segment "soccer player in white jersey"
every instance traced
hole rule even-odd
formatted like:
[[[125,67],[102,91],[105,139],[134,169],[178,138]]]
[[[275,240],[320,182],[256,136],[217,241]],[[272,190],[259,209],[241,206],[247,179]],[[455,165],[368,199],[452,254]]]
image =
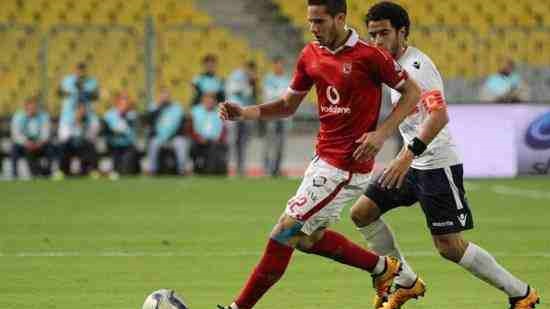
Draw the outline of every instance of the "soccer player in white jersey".
[[[539,301],[538,292],[514,276],[499,264],[491,254],[463,237],[462,232],[473,228],[473,220],[463,186],[463,167],[450,133],[446,125],[449,120],[444,95],[442,79],[436,67],[429,57],[416,48],[406,44],[410,26],[408,14],[401,6],[390,2],[381,2],[370,8],[365,20],[371,43],[388,50],[398,62],[420,85],[423,93],[415,111],[399,126],[405,146],[379,177],[374,177],[365,193],[352,208],[352,219],[369,244],[371,249],[381,255],[392,255],[401,259],[404,269],[396,279],[394,291],[388,291],[386,300],[375,295],[375,308],[391,309],[400,308],[403,303],[424,294],[425,285],[413,272],[402,257],[391,231],[381,218],[383,214],[395,208],[412,205],[418,201],[423,211],[435,245],[442,257],[456,263],[478,278],[503,291],[510,297],[510,309],[534,308]],[[395,105],[400,95],[391,89],[391,101]]]

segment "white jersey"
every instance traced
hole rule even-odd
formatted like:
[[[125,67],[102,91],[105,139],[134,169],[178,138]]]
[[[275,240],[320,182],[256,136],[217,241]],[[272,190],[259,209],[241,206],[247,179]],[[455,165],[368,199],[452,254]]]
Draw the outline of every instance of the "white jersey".
[[[416,48],[412,47],[408,47],[404,54],[397,61],[419,85],[423,93],[434,90],[437,90],[444,94],[443,83],[441,76],[432,60],[422,52]],[[413,168],[424,170],[441,168],[462,163],[461,162],[451,135],[446,125],[438,134],[428,146],[425,152],[420,156],[414,159],[412,163]],[[426,105],[422,101],[417,104],[416,112],[408,116],[399,127],[402,136],[406,144],[419,135],[424,120],[428,117],[429,111]],[[391,89],[391,101],[394,106],[402,95],[393,89]]]

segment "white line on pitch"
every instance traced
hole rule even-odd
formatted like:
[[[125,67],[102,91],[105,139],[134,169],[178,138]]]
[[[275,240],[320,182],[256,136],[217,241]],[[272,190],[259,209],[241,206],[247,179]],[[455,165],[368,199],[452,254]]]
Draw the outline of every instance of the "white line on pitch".
[[[500,185],[495,185],[491,187],[492,191],[498,194],[522,197],[534,199],[550,199],[550,192],[533,189],[523,189],[510,186]]]

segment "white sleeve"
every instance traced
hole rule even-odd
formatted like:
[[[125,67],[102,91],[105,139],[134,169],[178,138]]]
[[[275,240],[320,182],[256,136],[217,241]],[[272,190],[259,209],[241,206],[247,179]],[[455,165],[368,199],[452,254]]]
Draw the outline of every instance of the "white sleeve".
[[[421,78],[417,79],[417,81],[420,85],[423,92],[434,90],[439,90],[444,96],[444,86],[442,78],[437,68],[431,59],[427,58],[424,61],[423,67],[421,73]]]

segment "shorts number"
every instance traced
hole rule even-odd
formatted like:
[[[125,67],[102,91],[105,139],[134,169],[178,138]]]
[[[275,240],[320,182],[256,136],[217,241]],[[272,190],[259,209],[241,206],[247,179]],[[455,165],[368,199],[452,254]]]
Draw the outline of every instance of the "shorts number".
[[[307,197],[304,196],[300,197],[291,199],[288,203],[289,208],[293,213],[295,210],[295,208],[303,207],[307,202]]]

